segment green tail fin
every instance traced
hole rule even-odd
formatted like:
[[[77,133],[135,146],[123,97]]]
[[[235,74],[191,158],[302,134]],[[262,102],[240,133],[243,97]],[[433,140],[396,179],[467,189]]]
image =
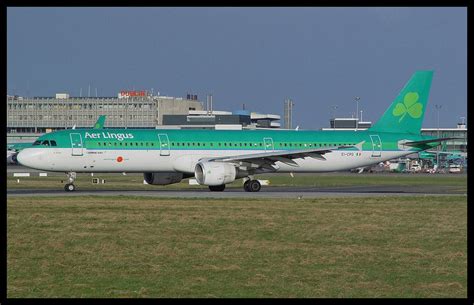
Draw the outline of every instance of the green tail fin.
[[[429,95],[430,88],[433,75],[433,71],[417,71],[412,76],[391,105],[377,122],[369,129],[370,131],[387,132],[412,133],[419,134],[423,120]]]
[[[104,124],[105,124],[106,117],[105,115],[101,115],[101,117],[100,115],[97,121],[94,125],[93,129],[100,129],[104,128]]]

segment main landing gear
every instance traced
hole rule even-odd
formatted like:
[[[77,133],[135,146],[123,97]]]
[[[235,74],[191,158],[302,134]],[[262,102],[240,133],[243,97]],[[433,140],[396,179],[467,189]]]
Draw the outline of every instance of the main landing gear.
[[[248,192],[256,192],[260,191],[261,187],[261,185],[259,181],[258,180],[248,179],[244,184],[244,190]],[[225,191],[224,190],[226,185],[224,183],[223,185],[211,186],[209,186],[210,191],[217,192]]]
[[[64,187],[65,191],[70,192],[75,191],[76,188],[74,184],[73,185],[75,178],[76,180],[76,173],[74,172],[69,172],[67,173],[66,173],[68,177],[68,182]]]
[[[256,192],[260,191],[261,187],[261,185],[259,181],[257,180],[252,180],[248,179],[244,184],[244,190],[248,192]]]

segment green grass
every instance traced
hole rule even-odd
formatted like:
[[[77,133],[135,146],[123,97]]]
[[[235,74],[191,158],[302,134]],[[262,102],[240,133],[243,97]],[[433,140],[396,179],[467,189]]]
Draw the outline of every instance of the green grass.
[[[465,196],[440,197],[330,198],[306,200],[261,200],[163,199],[119,196],[99,197],[8,197],[7,250],[7,294],[8,298],[27,297],[427,297],[467,298],[467,200]]]
[[[311,187],[317,188],[328,187],[361,186],[369,186],[400,185],[409,187],[422,186],[431,186],[435,185],[449,192],[467,193],[467,175],[439,175],[409,174],[362,174],[340,173],[329,173],[327,174],[295,174],[294,178],[287,174],[261,175],[256,176],[257,179],[268,179],[271,186],[278,186]],[[79,174],[76,183],[79,190],[109,189],[134,190],[200,188],[207,188],[204,186],[190,186],[187,179],[177,184],[163,186],[149,185],[143,185],[143,174],[129,174],[125,176],[118,174],[96,174],[93,178],[88,174]],[[67,180],[65,175],[58,176],[38,177],[39,176],[25,177],[7,177],[7,189],[29,189],[52,188],[62,189]],[[92,178],[106,179],[106,184],[91,184]],[[242,187],[242,180],[239,179],[226,187]],[[20,183],[17,183],[17,179],[20,179]]]

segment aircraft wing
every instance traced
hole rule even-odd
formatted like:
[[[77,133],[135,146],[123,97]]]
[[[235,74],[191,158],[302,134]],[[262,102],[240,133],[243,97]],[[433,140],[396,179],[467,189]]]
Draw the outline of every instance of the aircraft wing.
[[[260,167],[274,170],[275,163],[279,161],[288,165],[298,167],[298,164],[292,160],[295,159],[309,157],[316,159],[325,161],[326,160],[323,155],[329,152],[340,149],[356,147],[354,146],[334,146],[316,149],[294,150],[276,151],[260,153],[240,155],[205,159],[206,161],[213,162],[225,162],[236,163],[239,165],[245,165],[250,166],[255,169]]]
[[[463,139],[465,138],[453,137],[449,137],[445,138],[439,138],[426,140],[416,141],[412,141],[404,143],[404,145],[412,146],[416,146],[420,145],[425,144],[436,142],[440,142],[450,140],[459,139]]]

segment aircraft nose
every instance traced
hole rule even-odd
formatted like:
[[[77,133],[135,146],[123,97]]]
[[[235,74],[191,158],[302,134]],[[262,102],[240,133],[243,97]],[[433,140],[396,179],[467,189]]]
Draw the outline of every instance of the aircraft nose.
[[[42,157],[42,153],[41,151],[37,149],[26,148],[19,152],[17,156],[17,160],[19,164],[28,167],[37,168],[38,166],[41,162],[43,158]]]

